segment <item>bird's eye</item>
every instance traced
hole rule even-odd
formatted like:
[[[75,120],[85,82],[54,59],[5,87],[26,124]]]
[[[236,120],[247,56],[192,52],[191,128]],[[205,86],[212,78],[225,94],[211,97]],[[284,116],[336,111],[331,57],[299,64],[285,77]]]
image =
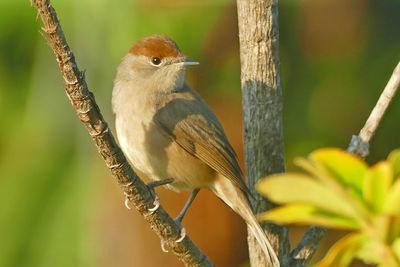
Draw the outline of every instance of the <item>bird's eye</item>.
[[[161,59],[158,57],[155,57],[151,58],[151,63],[155,66],[157,66],[161,64]]]

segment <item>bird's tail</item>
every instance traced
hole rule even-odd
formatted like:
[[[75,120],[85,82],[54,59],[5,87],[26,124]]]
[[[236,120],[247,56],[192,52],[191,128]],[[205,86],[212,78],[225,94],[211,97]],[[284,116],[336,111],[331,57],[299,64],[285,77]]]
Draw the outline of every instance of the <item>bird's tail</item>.
[[[220,177],[210,189],[229,206],[238,214],[243,218],[251,232],[255,237],[265,254],[267,259],[271,262],[273,267],[279,267],[280,265],[278,258],[264,232],[257,220],[250,207],[249,201],[241,189],[236,186],[228,179],[224,177]]]

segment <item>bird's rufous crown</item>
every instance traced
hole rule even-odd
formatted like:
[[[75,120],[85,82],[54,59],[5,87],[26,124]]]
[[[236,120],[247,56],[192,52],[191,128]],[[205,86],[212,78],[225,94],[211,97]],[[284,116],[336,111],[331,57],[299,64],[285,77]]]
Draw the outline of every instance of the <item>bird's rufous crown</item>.
[[[162,35],[151,35],[143,38],[133,45],[129,52],[134,55],[138,56],[139,55],[143,55],[149,57],[157,57],[161,58],[170,57],[184,57],[184,56],[177,44],[173,40],[166,36]]]

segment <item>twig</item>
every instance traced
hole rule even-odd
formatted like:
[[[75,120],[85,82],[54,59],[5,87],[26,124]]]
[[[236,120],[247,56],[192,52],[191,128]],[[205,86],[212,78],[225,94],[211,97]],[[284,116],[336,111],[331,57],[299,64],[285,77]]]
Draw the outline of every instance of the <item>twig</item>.
[[[295,249],[291,253],[291,260],[290,267],[302,267],[306,265],[311,259],[317,248],[320,241],[325,235],[327,233],[327,229],[313,226],[308,229],[303,238]]]
[[[359,155],[364,158],[369,154],[369,143],[371,139],[374,135],[384,115],[400,84],[400,61],[394,70],[392,75],[382,93],[379,98],[377,103],[371,113],[363,128],[361,130],[358,136],[353,136],[348,149],[349,152]]]
[[[369,142],[374,135],[383,117],[383,116],[396,92],[400,85],[400,61],[394,70],[392,75],[383,91],[363,128],[361,130],[359,135],[353,135],[352,139],[347,150],[352,153],[364,158],[369,154]],[[290,265],[291,267],[304,266],[310,261],[317,248],[317,245],[324,236],[327,231],[326,229],[317,227],[310,227],[299,244],[292,252],[292,261]]]
[[[97,149],[103,158],[107,166],[111,171],[127,197],[143,217],[146,219],[150,226],[163,241],[166,247],[170,248],[181,261],[187,266],[213,266],[210,260],[203,254],[200,251],[188,237],[184,238],[181,242],[175,242],[180,236],[180,228],[161,206],[156,212],[152,213],[147,210],[153,206],[153,200],[152,195],[147,187],[134,172],[116,142],[96,103],[93,95],[88,89],[83,72],[78,69],[74,56],[69,47],[66,40],[55,11],[49,0],[33,0],[33,4],[37,9],[44,25],[43,31],[56,57],[60,70],[65,82],[65,90],[79,118],[86,128],[94,141]]]

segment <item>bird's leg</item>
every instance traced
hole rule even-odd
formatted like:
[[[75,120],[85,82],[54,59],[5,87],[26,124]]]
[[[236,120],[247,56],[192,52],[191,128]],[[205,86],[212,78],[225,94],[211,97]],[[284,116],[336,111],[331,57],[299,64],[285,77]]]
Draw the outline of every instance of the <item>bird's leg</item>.
[[[175,221],[181,223],[187,211],[191,205],[198,193],[200,189],[198,188],[196,189],[194,189],[188,199],[183,208],[175,219]]]
[[[148,209],[149,212],[150,210],[150,214],[154,213],[159,207],[160,205],[159,201],[159,197],[155,194],[155,190],[154,190],[156,187],[172,183],[175,180],[172,178],[166,178],[168,179],[159,180],[150,182],[146,184],[146,185],[154,198],[154,203],[153,201],[154,207]]]
[[[198,188],[196,189],[194,189],[188,199],[183,208],[178,215],[174,220],[176,222],[180,224],[181,225],[183,219],[187,211],[191,205],[198,193],[200,189]],[[178,242],[182,242],[186,235],[186,231],[184,227],[182,227],[181,230],[180,236],[175,242],[180,243]]]
[[[146,185],[153,194],[154,194],[154,188],[156,188],[156,187],[172,183],[175,180],[172,178],[168,178],[166,179],[158,180],[147,183]]]
[[[183,208],[178,215],[174,220],[177,224],[178,223],[181,227],[180,237],[176,240],[174,241],[178,243],[183,241],[186,236],[186,229],[180,225],[187,211],[191,205],[198,193],[200,189],[198,188],[196,189],[194,189],[185,204]],[[163,240],[161,240],[161,248],[163,252],[168,252],[168,251],[165,247],[165,241]]]

